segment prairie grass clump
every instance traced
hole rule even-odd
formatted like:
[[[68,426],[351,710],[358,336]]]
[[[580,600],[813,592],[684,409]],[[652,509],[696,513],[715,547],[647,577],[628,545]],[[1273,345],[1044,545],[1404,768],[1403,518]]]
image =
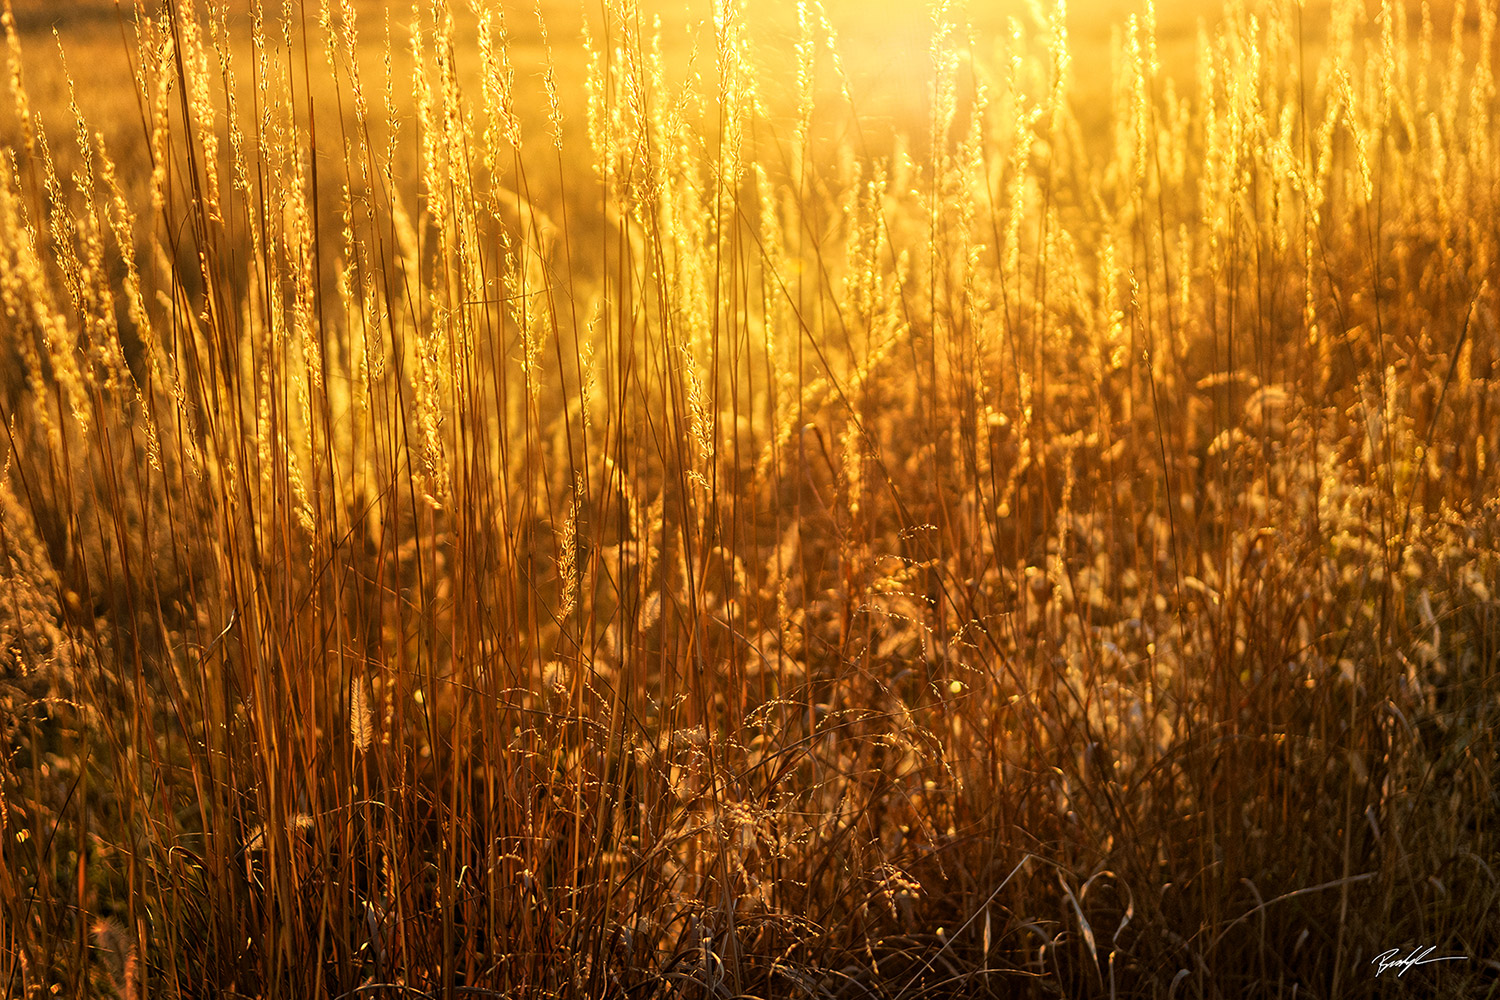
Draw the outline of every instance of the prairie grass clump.
[[[136,117],[92,123],[48,47],[6,3],[10,107],[0,188],[0,741],[0,978],[7,996],[1204,996],[1376,996],[1398,981],[1435,995],[1476,996],[1497,986],[1500,576],[1495,5],[1446,12],[1337,0],[1325,17],[1286,2],[1234,3],[1198,33],[1196,75],[1168,69],[1150,4],[1116,30],[1108,81],[1083,82],[1064,7],[980,29],[935,4],[921,117],[871,107],[831,14],[814,0],[772,13],[718,1],[686,54],[631,0],[555,17],[427,0],[385,16],[362,2],[121,4]],[[1430,948],[1444,958],[1394,974],[1380,956]]]

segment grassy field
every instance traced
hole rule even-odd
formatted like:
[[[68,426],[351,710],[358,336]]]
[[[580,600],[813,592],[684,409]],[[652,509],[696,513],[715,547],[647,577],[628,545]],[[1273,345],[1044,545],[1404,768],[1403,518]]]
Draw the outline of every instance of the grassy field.
[[[1496,5],[1357,3],[979,8],[863,3],[529,5],[203,2],[8,2],[0,203],[0,996],[444,998],[1477,997],[1500,995],[1500,328]]]

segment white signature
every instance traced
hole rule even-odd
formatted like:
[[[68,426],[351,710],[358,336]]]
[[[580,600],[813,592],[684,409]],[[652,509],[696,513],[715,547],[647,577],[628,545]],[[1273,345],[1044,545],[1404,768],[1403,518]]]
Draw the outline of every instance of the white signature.
[[[1407,956],[1401,957],[1399,948],[1393,948],[1379,954],[1371,962],[1377,965],[1377,977],[1391,969],[1397,969],[1398,977],[1403,976],[1409,969],[1422,965],[1445,961],[1466,960],[1467,956],[1457,955],[1428,957],[1436,950],[1433,946],[1414,948]]]

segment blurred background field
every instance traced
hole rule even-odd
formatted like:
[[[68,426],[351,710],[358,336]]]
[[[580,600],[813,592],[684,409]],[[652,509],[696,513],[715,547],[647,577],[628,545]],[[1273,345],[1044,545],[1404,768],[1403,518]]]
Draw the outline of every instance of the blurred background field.
[[[64,115],[72,99],[122,147],[126,163],[145,153],[139,106],[129,82],[134,71],[121,33],[131,5],[105,0],[13,0],[13,10],[32,63],[29,84],[36,104]],[[860,142],[886,147],[892,134],[922,135],[929,110],[931,16],[927,5],[913,0],[835,0],[823,6],[837,39],[854,109],[865,127]],[[505,17],[519,93],[518,112],[530,130],[543,129],[547,115],[543,76],[549,59],[569,113],[564,122],[571,143],[582,141],[581,103],[587,67],[582,43],[584,24],[600,29],[600,4],[545,1],[496,6]],[[1086,135],[1103,137],[1123,37],[1131,14],[1143,19],[1145,7],[1125,0],[1088,0],[1067,4],[1066,23],[1072,57],[1069,97]],[[746,35],[762,64],[762,96],[785,123],[796,101],[792,55],[797,33],[796,3],[772,0],[745,9]],[[1185,89],[1197,76],[1200,31],[1214,32],[1222,22],[1222,1],[1169,0],[1154,6],[1162,77]],[[713,45],[706,12],[671,0],[640,3],[641,32],[649,35],[659,19],[661,45],[674,77],[701,70]],[[388,30],[397,78],[408,77],[411,4],[357,0],[365,78],[375,80],[382,73]],[[1030,36],[1045,13],[1034,0],[997,0],[953,9],[967,25],[966,47],[982,60],[993,59],[1016,29]],[[1334,0],[1314,0],[1301,6],[1300,30],[1309,73],[1323,55]],[[1439,39],[1450,39],[1455,6],[1452,0],[1424,3],[1407,1],[1392,8],[1403,12],[1414,49],[1424,8],[1428,11]],[[467,4],[455,4],[457,67],[472,82],[478,66],[472,12]],[[1481,3],[1464,4],[1461,38],[1467,55],[1477,57]],[[234,36],[247,46],[250,14],[248,0],[227,4]],[[71,97],[57,52],[59,42],[76,66]],[[293,5],[292,20],[316,20],[315,5]],[[269,22],[282,18],[280,4],[264,4]],[[313,91],[335,113],[331,92]]]
[[[835,0],[823,6],[838,37],[860,111],[875,121],[914,127],[923,124],[931,64],[928,48],[931,21],[927,5],[913,0]],[[101,122],[135,122],[134,100],[127,86],[130,70],[121,41],[119,12],[113,0],[12,0],[18,27],[38,64],[33,97],[41,105],[62,99],[62,78],[49,63],[56,49],[50,35],[57,30],[65,49],[89,72],[74,73],[81,104]],[[540,4],[502,3],[519,79],[532,98],[522,102],[522,113],[543,120],[545,100],[539,82],[547,57],[537,13],[546,21],[558,81],[576,98],[585,78],[580,29],[585,20],[599,30],[600,4],[547,1]],[[1144,17],[1144,6],[1123,0],[1076,0],[1068,5],[1066,19],[1073,56],[1074,102],[1081,116],[1089,117],[1092,105],[1107,104],[1115,43],[1132,15]],[[1184,84],[1196,77],[1199,28],[1214,29],[1223,15],[1222,1],[1167,0],[1155,5],[1158,42],[1166,75]],[[706,11],[668,0],[640,4],[643,30],[661,18],[663,49],[681,70],[696,47],[707,59]],[[1000,0],[954,9],[968,24],[974,51],[984,53],[1009,36],[1015,21],[1029,34],[1044,6],[1021,0]],[[774,0],[746,8],[748,37],[776,69],[784,68],[796,41],[796,3]],[[359,0],[356,4],[367,61],[373,73],[384,58],[383,26],[389,19],[398,55],[404,54],[411,14],[410,4]],[[1326,39],[1333,0],[1314,0],[1301,8],[1309,61],[1315,63]],[[1447,40],[1454,10],[1453,0],[1426,3],[1440,38]],[[1481,4],[1470,3],[1464,15],[1468,46],[1477,49]],[[472,31],[459,31],[459,65],[475,66]],[[228,5],[244,39],[249,18],[247,0]],[[1423,3],[1398,4],[1410,21],[1414,40]],[[768,71],[766,85],[788,89],[786,75]],[[454,5],[460,23],[473,22],[465,4]],[[279,4],[267,3],[267,18],[278,17]]]

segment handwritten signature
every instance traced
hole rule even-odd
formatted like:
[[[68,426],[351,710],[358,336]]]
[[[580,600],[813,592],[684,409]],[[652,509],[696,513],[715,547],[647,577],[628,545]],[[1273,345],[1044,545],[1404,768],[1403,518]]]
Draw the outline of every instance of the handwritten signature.
[[[1402,976],[1413,967],[1444,961],[1467,960],[1464,955],[1431,956],[1436,949],[1432,946],[1414,948],[1408,955],[1401,957],[1399,948],[1393,948],[1376,955],[1371,964],[1377,964],[1377,977],[1391,969],[1396,969],[1398,977]]]

